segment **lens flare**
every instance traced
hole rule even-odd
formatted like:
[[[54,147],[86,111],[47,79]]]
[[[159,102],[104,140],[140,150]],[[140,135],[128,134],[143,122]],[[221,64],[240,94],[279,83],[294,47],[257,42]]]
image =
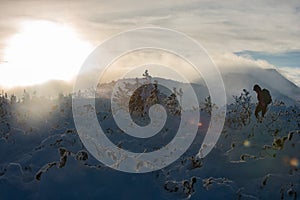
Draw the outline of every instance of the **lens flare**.
[[[289,164],[293,167],[299,167],[299,160],[296,158],[291,158],[289,162]]]
[[[250,147],[251,144],[249,140],[245,140],[243,143],[244,146],[246,147]]]

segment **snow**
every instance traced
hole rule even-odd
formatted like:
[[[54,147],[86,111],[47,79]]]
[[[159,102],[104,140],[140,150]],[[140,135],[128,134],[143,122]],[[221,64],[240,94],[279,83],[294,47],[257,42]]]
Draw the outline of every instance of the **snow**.
[[[202,159],[198,158],[197,154],[202,143],[210,121],[210,114],[206,103],[201,104],[201,121],[196,138],[187,152],[172,164],[160,170],[143,174],[134,174],[117,171],[106,166],[94,158],[85,148],[78,135],[73,122],[71,97],[67,96],[57,100],[46,100],[38,98],[24,103],[20,102],[12,105],[8,100],[1,105],[2,112],[0,126],[0,199],[169,199],[296,199],[300,192],[299,156],[300,148],[300,107],[296,104],[286,105],[274,102],[269,108],[266,116],[260,124],[253,115],[255,104],[250,97],[247,105],[243,102],[236,102],[232,97],[232,103],[227,104],[227,115],[224,128],[217,144],[207,157]],[[133,138],[123,133],[117,126],[109,110],[110,105],[106,98],[96,100],[97,117],[107,136],[115,144],[125,149],[138,152],[149,151],[162,147],[174,137],[173,132],[178,128],[178,117],[172,116],[167,121],[163,130],[159,135],[148,140],[141,138]],[[243,107],[249,108],[249,115],[245,115]],[[277,97],[283,96],[283,100],[291,98],[282,93]],[[275,89],[270,87],[271,94],[276,93]],[[234,94],[238,95],[242,90],[237,90]],[[201,95],[198,100],[205,102]]]

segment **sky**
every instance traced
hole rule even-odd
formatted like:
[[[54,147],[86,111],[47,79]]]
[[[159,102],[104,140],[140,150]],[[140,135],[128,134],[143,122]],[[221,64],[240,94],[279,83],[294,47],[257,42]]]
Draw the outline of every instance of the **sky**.
[[[24,34],[24,23],[34,23],[38,21],[46,21],[66,27],[76,33],[78,48],[86,50],[74,53],[68,59],[77,58],[78,65],[71,70],[70,66],[64,73],[74,74],[89,52],[102,42],[113,35],[130,29],[153,26],[167,28],[182,32],[193,38],[205,48],[214,61],[221,67],[227,62],[242,66],[243,62],[239,63],[240,60],[246,59],[254,65],[279,68],[282,73],[300,87],[300,67],[299,63],[300,47],[300,1],[259,0],[247,1],[234,0],[230,1],[206,0],[196,0],[184,1],[178,0],[156,1],[141,0],[125,1],[120,0],[108,1],[96,0],[86,1],[76,0],[72,1],[66,0],[43,0],[39,1],[33,0],[0,0],[0,75],[8,78],[0,80],[2,85],[12,79],[12,74],[4,70],[10,66],[7,60],[7,53],[12,40],[18,33]],[[53,71],[53,77],[57,75]],[[67,39],[70,36],[66,34]],[[54,53],[49,51],[48,54]]]

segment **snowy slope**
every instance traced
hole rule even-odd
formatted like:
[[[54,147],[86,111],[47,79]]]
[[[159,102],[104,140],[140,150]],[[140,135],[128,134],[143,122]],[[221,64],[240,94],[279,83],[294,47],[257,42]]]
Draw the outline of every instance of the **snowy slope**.
[[[276,99],[280,101],[284,101],[287,105],[292,105],[296,103],[300,100],[300,88],[295,85],[295,84],[288,80],[275,69],[264,69],[256,67],[248,68],[245,67],[245,69],[235,69],[223,70],[222,74],[228,99],[230,100],[233,95],[238,95],[236,91],[240,91],[244,88],[254,93],[252,90],[254,84],[259,84],[262,88],[266,88],[270,91],[272,96]]]
[[[299,172],[300,150],[300,106],[271,105],[266,116],[262,123],[258,123],[251,112],[245,124],[241,124],[241,107],[236,104],[229,104],[226,123],[221,136],[214,150],[205,158],[200,160],[195,157],[199,150],[210,120],[210,116],[204,108],[201,112],[201,121],[203,126],[199,127],[198,133],[191,147],[181,158],[169,166],[161,170],[144,174],[129,174],[110,169],[92,157],[82,144],[76,131],[72,117],[71,100],[69,96],[59,101],[47,101],[40,99],[24,104],[20,103],[16,105],[5,104],[2,108],[7,111],[1,114],[0,131],[0,199],[188,199],[296,199],[300,192],[300,176]],[[157,138],[149,143],[138,141],[132,138],[123,136],[116,136],[118,131],[112,118],[107,110],[109,106],[106,99],[99,99],[96,106],[100,123],[105,127],[111,140],[118,140],[124,143],[124,148],[131,148],[137,150],[149,149],[149,145],[162,146],[169,138]],[[272,86],[270,81],[262,82],[263,87],[270,88],[273,95],[277,94],[285,100],[292,99],[283,94],[297,93],[298,89],[291,85],[275,72],[271,72],[280,81]],[[244,85],[234,84],[234,78],[241,77],[240,72],[239,75],[229,75],[229,80],[225,77],[225,84],[232,84],[231,90],[232,94],[239,95]],[[257,77],[245,75],[244,79],[250,79],[249,85],[257,81]],[[201,87],[197,89],[207,95],[205,88]],[[255,105],[253,102],[249,105],[252,113]],[[176,128],[169,122],[170,132]],[[38,108],[41,104],[45,105],[44,110]],[[254,70],[254,74],[263,72]]]

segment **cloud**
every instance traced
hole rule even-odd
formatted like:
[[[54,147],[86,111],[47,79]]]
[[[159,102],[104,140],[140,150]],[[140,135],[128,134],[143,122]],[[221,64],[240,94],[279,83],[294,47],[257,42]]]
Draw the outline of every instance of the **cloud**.
[[[159,1],[139,0],[125,1],[121,0],[109,1],[100,0],[82,1],[55,0],[33,1],[29,0],[19,1],[1,0],[0,15],[0,61],[1,61],[7,38],[11,37],[18,29],[19,23],[25,20],[48,20],[53,21],[71,26],[86,40],[96,46],[108,38],[120,32],[139,27],[148,26],[159,26],[177,30],[189,35],[203,45],[216,61],[219,65],[225,67],[230,65],[237,66],[257,66],[265,68],[270,68],[275,67],[262,59],[256,60],[251,58],[241,57],[231,54],[234,52],[239,52],[247,50],[251,51],[268,52],[282,52],[300,49],[300,26],[298,26],[300,18],[300,1],[296,0],[292,0],[287,2],[278,0],[270,0],[262,1],[258,0],[248,1],[235,0],[231,1],[205,0],[193,0],[189,1],[173,0]]]
[[[220,69],[221,71],[225,71],[235,69],[237,70],[242,69],[242,70],[249,69],[254,68],[252,67],[267,69],[273,69],[277,68],[273,65],[264,60],[256,60],[249,56],[240,56],[233,53],[227,53],[223,54],[216,54],[212,55],[212,58],[217,65]]]
[[[227,53],[223,54],[213,54],[212,58],[222,73],[231,72],[229,73],[248,70],[249,71],[253,71],[253,68],[271,69],[275,69],[286,78],[290,81],[292,82],[299,87],[300,87],[300,68],[294,67],[278,67],[272,64],[265,60],[252,58],[251,56],[246,54],[241,55],[237,55],[233,53]]]
[[[0,22],[1,29],[3,31],[3,22],[10,19],[21,20],[25,18],[54,20],[60,22],[70,24],[76,27],[87,39],[96,44],[105,39],[113,34],[133,28],[152,25],[165,27],[175,29],[183,32],[193,37],[209,49],[209,51],[233,52],[245,50],[262,51],[282,51],[294,49],[300,49],[300,27],[295,25],[299,22],[300,14],[299,10],[300,2],[296,1],[283,2],[278,0],[272,1],[262,1],[256,0],[248,2],[238,0],[221,2],[216,0],[212,1],[200,0],[196,0],[184,2],[178,0],[156,1],[143,0],[125,1],[98,1],[94,0],[86,2],[82,1],[45,1],[41,2],[31,1],[24,1],[20,2],[4,0],[1,4],[0,13],[2,23]],[[14,22],[11,26],[15,26]]]
[[[278,71],[288,79],[294,83],[299,87],[300,87],[300,70],[299,68],[287,67],[281,67]]]

